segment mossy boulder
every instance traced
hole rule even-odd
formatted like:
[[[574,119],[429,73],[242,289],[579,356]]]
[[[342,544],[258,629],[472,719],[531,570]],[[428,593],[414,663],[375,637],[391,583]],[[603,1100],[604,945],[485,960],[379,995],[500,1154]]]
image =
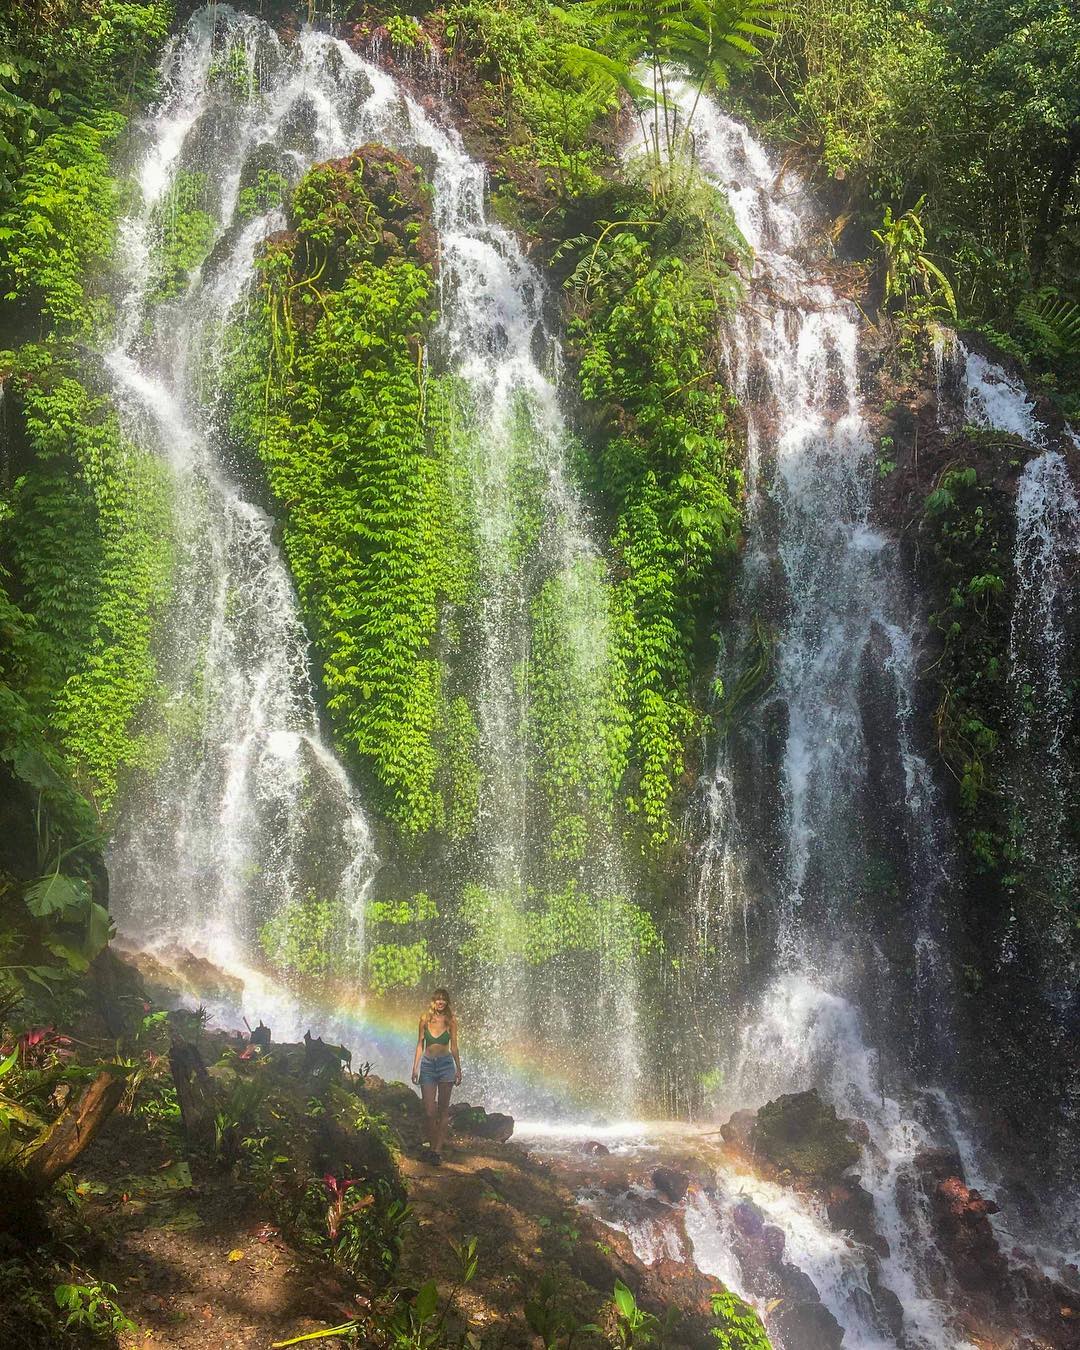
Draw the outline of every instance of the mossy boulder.
[[[814,1089],[802,1093],[784,1094],[760,1108],[751,1137],[752,1149],[782,1171],[811,1182],[827,1182],[838,1178],[859,1160],[859,1148],[850,1137],[845,1122],[839,1119],[834,1108],[823,1101]]]
[[[346,157],[315,165],[297,186],[291,200],[287,219],[297,241],[296,275],[306,276],[323,291],[341,286],[352,270],[363,261],[382,268],[392,259],[408,259],[434,271],[438,260],[438,244],[431,217],[431,189],[421,170],[409,160],[383,146],[368,143]]]

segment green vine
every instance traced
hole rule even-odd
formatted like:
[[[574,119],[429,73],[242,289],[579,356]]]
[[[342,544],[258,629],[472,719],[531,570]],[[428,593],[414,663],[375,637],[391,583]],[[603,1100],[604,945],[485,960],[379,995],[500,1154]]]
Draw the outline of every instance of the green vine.
[[[245,329],[238,334],[231,380],[237,405],[232,428],[242,444],[255,446],[286,517],[284,546],[317,650],[336,734],[347,751],[372,769],[383,809],[411,836],[432,828],[442,809],[437,787],[440,673],[433,649],[440,596],[446,589],[443,548],[445,492],[439,445],[427,425],[424,345],[433,317],[432,249],[426,184],[408,161],[371,145],[344,160],[314,167],[297,187],[290,208],[291,233],[269,245],[260,266],[258,295]]]
[[[568,284],[579,311],[569,327],[579,361],[580,388],[598,422],[595,487],[613,517],[611,544],[616,563],[613,642],[625,676],[629,713],[624,723],[634,774],[625,798],[626,810],[642,819],[644,843],[656,850],[672,836],[671,803],[685,766],[686,747],[701,723],[692,695],[696,654],[709,599],[718,595],[724,561],[734,554],[740,538],[741,478],[728,425],[732,402],[719,381],[716,312],[737,294],[727,267],[735,229],[718,204],[688,201],[686,221],[670,215],[660,222],[642,218],[608,223],[597,238],[573,241],[583,255]]]

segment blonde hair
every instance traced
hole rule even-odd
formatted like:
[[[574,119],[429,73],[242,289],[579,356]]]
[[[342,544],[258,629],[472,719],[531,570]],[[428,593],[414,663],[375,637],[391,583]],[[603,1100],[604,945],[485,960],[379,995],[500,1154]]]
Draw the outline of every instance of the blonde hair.
[[[444,988],[436,988],[432,993],[428,1008],[424,1015],[425,1025],[435,1013],[434,1003],[439,999],[444,1000],[446,1005],[444,1013],[448,1026],[454,1017],[449,991]]]

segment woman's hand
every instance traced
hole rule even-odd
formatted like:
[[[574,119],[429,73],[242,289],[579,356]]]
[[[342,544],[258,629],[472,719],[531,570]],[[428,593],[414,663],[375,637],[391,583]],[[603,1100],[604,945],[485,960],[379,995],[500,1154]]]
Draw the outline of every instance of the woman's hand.
[[[411,1077],[412,1082],[415,1086],[419,1084],[419,1076],[418,1072],[414,1070]]]
[[[460,1086],[462,1082],[462,1073],[460,1068],[458,1068],[455,1079],[455,1086]]]

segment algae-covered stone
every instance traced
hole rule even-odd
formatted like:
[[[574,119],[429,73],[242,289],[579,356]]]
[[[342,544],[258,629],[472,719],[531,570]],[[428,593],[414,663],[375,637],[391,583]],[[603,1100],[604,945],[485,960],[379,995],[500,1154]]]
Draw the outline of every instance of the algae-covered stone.
[[[752,1137],[753,1149],[781,1170],[809,1180],[822,1181],[836,1178],[859,1160],[859,1150],[832,1106],[822,1101],[814,1090],[783,1095],[759,1109]]]

